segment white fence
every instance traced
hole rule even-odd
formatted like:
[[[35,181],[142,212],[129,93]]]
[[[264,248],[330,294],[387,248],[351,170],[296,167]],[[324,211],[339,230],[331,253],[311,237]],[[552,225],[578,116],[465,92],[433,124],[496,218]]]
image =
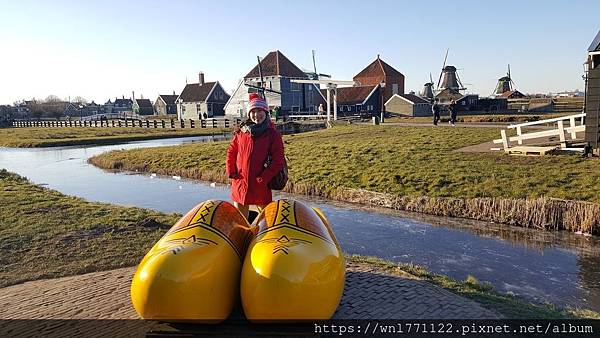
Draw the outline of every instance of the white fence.
[[[560,141],[560,147],[567,150],[566,135],[569,134],[572,140],[576,139],[578,134],[585,133],[585,126],[584,121],[586,114],[584,113],[579,114],[573,115],[549,119],[512,125],[508,126],[507,129],[516,129],[517,135],[515,136],[507,137],[506,130],[501,130],[501,139],[492,140],[496,143],[502,144],[505,151],[507,151],[511,146],[511,142],[517,142],[518,145],[522,145],[524,140],[538,139],[558,136]],[[523,128],[527,127],[545,125],[550,123],[554,124],[552,129],[526,133],[523,133]],[[565,126],[565,121],[568,121],[569,127]],[[581,149],[573,149],[577,151]]]

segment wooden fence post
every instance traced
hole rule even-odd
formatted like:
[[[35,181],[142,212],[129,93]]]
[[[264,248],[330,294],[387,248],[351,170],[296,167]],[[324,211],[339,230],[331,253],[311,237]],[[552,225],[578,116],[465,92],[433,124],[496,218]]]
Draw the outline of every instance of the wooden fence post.
[[[157,120],[153,120],[153,126],[156,130],[157,126]]]
[[[229,128],[229,121],[228,119],[224,119],[224,126],[225,128]]]
[[[206,120],[200,120],[201,124],[201,128],[205,128],[207,127],[206,124]]]
[[[174,129],[175,128],[175,124],[173,119],[170,120],[171,128]]]
[[[561,148],[566,148],[566,142],[564,126],[562,119],[561,121],[558,121],[558,125],[559,137],[561,145]]]
[[[213,128],[217,128],[217,120],[213,118],[212,121],[212,126]]]
[[[195,121],[191,119],[190,120],[190,128],[195,128]]]
[[[165,129],[165,125],[167,123],[163,120],[161,120],[162,128]]]
[[[185,120],[181,119],[180,122],[180,124],[182,129],[185,128]]]

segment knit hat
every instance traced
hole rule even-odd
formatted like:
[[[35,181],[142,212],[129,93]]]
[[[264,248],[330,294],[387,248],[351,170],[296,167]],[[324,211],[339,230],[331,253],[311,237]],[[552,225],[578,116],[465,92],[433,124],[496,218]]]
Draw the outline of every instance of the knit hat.
[[[260,96],[259,94],[255,93],[251,93],[249,96],[249,106],[248,111],[252,111],[254,109],[261,109],[268,113],[269,109],[269,108],[265,99]]]

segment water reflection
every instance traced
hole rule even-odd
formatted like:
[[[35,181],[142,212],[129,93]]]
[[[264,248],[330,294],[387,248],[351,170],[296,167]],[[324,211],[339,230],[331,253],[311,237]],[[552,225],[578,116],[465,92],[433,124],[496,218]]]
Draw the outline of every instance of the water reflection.
[[[567,233],[554,233],[461,219],[439,217],[329,201],[321,199],[293,196],[297,199],[321,208],[329,218],[342,247],[345,252],[377,256],[396,261],[424,265],[431,270],[458,279],[464,279],[470,274],[483,281],[489,281],[499,290],[516,294],[538,301],[589,308],[600,311],[600,256],[598,239]],[[211,141],[211,136],[135,142],[120,145],[89,147],[70,147],[35,149],[0,149],[0,167],[27,177],[34,182],[70,195],[80,196],[88,200],[149,208],[165,212],[185,213],[199,202],[209,198],[229,200],[229,187],[217,184],[213,185],[187,180],[179,180],[147,174],[139,175],[106,172],[88,164],[87,158],[106,151],[172,145],[190,142]],[[275,197],[286,197],[284,193]]]

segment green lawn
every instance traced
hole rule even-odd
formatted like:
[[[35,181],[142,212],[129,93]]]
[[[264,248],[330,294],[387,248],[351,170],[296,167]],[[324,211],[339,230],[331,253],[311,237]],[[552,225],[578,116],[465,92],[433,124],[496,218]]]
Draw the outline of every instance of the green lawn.
[[[167,215],[145,209],[121,207],[108,204],[87,202],[79,198],[69,197],[57,192],[28,183],[25,179],[1,169],[0,174],[0,287],[35,279],[74,275],[136,265],[150,248],[180,216],[175,214]]]
[[[560,156],[528,157],[508,156],[502,153],[466,153],[453,151],[459,148],[492,140],[499,137],[499,131],[491,128],[445,128],[386,126],[338,126],[328,130],[285,136],[284,140],[290,168],[290,178],[295,186],[308,186],[324,194],[337,188],[363,189],[403,196],[453,197],[464,198],[492,197],[523,198],[551,197],[600,203],[600,159],[582,159],[577,156]],[[91,162],[102,167],[180,175],[186,177],[227,181],[224,172],[224,166],[227,142],[111,152],[92,158]]]
[[[0,128],[0,147],[43,147],[88,144],[111,144],[129,141],[162,138],[188,136],[211,135],[212,133],[219,134],[226,130],[222,128],[187,129],[137,128],[139,127],[120,128],[94,128],[84,127],[82,128]]]

